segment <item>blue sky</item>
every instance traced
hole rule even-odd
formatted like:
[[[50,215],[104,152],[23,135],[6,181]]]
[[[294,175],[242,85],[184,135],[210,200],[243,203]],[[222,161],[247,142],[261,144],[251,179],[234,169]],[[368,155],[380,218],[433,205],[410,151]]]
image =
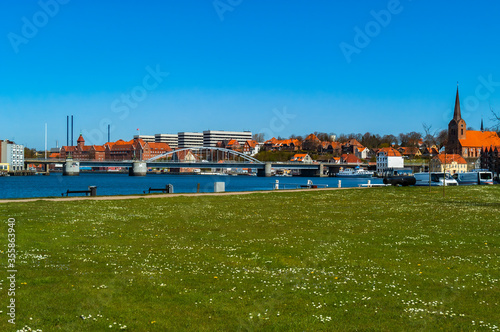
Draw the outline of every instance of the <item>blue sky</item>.
[[[82,131],[88,143],[101,144],[106,141],[106,124],[112,124],[112,139],[130,139],[140,129],[141,134],[176,133],[180,131],[227,130],[248,130],[266,133],[267,138],[274,136],[304,135],[314,131],[341,133],[360,132],[387,134],[422,130],[423,121],[436,129],[444,129],[451,118],[457,81],[460,85],[463,115],[468,125],[478,128],[483,114],[486,126],[492,126],[490,107],[500,112],[499,20],[500,4],[494,1],[441,3],[421,0],[361,1],[235,0],[131,1],[42,0],[38,1],[4,1],[0,3],[0,139],[12,139],[21,144],[41,149],[44,145],[44,124],[47,122],[49,147],[66,144],[66,115],[75,115],[75,137]]]

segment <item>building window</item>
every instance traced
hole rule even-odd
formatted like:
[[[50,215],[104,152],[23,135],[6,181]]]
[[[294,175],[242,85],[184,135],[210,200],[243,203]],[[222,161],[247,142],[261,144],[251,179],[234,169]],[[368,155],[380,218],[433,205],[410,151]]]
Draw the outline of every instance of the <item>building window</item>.
[[[461,129],[461,135],[463,135],[463,129]]]

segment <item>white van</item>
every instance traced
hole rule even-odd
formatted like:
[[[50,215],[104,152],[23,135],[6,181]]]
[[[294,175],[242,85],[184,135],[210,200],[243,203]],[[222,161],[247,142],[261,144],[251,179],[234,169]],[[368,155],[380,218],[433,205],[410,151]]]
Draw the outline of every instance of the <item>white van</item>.
[[[427,172],[421,172],[423,173],[418,173],[414,174],[415,180],[416,178],[416,182],[415,186],[429,186],[429,173]],[[431,182],[430,185],[433,186],[443,186],[443,178],[444,174],[440,172],[431,172],[430,178]],[[445,185],[448,186],[454,186],[458,185],[458,182],[448,173],[446,173]]]
[[[459,173],[454,175],[460,185],[493,185],[493,175],[491,171],[478,169],[470,172],[463,173]]]

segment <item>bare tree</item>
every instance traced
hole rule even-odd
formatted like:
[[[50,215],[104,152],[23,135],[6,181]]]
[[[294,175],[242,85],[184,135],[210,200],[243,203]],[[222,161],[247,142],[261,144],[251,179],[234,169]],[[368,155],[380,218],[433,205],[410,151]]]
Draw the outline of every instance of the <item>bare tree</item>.
[[[385,148],[386,147],[399,144],[398,143],[398,138],[395,136],[391,134],[387,135],[384,135],[381,140],[381,147],[382,145],[383,144]]]
[[[440,149],[447,144],[448,140],[448,130],[445,129],[440,131],[437,137],[438,149]]]
[[[256,133],[252,135],[253,140],[254,140],[258,142],[264,142],[264,133]]]
[[[319,140],[324,141],[329,141],[329,136],[328,134],[323,132],[320,132],[315,135],[317,136]]]
[[[495,122],[495,124],[492,129],[498,133],[500,134],[500,115],[499,115],[495,112],[491,106],[490,105],[490,110],[492,114],[493,117],[489,120],[491,120]]]
[[[341,133],[337,139],[337,141],[341,143],[345,143],[349,138],[345,134]]]
[[[433,145],[438,145],[438,141],[439,129],[435,130],[432,130],[432,125],[427,125],[426,123],[422,123],[423,128],[425,133],[424,136],[423,140],[426,147],[429,148]]]

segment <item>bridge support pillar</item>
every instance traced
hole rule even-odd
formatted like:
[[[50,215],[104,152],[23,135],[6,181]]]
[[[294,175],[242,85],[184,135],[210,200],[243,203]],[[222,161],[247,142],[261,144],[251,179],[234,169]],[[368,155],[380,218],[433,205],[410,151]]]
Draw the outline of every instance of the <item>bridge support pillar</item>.
[[[63,175],[66,176],[78,176],[80,171],[80,165],[79,161],[68,160],[68,159],[64,162],[63,169]]]
[[[146,162],[136,161],[134,163],[133,161],[133,166],[129,168],[129,175],[132,176],[145,176],[147,173],[147,164]]]
[[[268,162],[265,163],[265,168],[263,169],[258,169],[257,173],[258,177],[269,177],[273,174],[271,172],[272,164]]]
[[[324,169],[324,165],[325,164],[321,163],[319,165],[319,177],[325,177],[329,176],[324,174],[325,167]]]

